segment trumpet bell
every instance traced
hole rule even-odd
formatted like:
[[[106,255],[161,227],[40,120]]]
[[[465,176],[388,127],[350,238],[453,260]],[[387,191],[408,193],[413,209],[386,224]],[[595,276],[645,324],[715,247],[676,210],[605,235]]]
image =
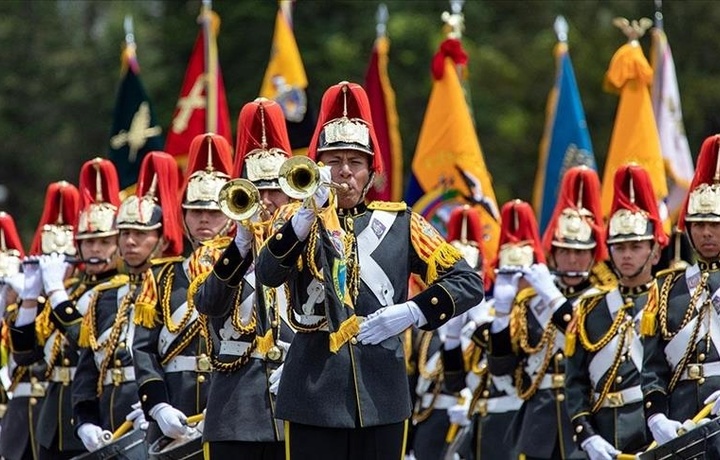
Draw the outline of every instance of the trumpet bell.
[[[320,171],[318,165],[311,159],[304,156],[294,156],[285,161],[281,166],[278,173],[280,188],[288,197],[295,199],[304,199],[312,196],[320,185]]]
[[[261,198],[258,189],[253,183],[246,179],[234,179],[227,182],[220,190],[218,196],[218,204],[221,211],[230,219],[234,221],[241,222],[250,219],[258,212],[261,202]]]

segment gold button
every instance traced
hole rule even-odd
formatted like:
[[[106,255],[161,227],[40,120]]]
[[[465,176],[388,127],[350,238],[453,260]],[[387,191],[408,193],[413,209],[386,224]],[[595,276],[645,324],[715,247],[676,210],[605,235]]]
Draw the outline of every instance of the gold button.
[[[645,407],[649,409],[650,408],[652,407],[652,402],[649,401],[645,403]]]
[[[70,364],[70,360],[68,358],[64,358],[62,362],[63,364],[63,366],[69,366]]]
[[[432,305],[437,305],[439,301],[437,297],[432,297],[430,301]]]
[[[206,359],[208,358],[207,354],[203,353],[199,355],[199,358],[202,359]]]
[[[272,327],[275,328],[279,326],[279,322],[277,321],[272,321],[271,324]]]
[[[704,353],[700,353],[698,356],[699,361],[704,361],[706,357]]]
[[[446,320],[444,319],[448,316],[444,313],[442,313],[439,317],[440,320]]]
[[[204,383],[206,379],[204,375],[199,375],[197,378],[197,382],[200,383]]]
[[[561,352],[560,352],[555,355],[555,360],[558,361],[562,360],[564,357],[563,353]]]
[[[38,401],[37,400],[35,397],[31,397],[29,400],[29,404],[33,406],[37,404]]]
[[[634,303],[632,298],[629,297],[625,299],[625,303],[628,304],[632,304]]]
[[[576,434],[577,432],[578,434],[582,432],[583,430],[583,426],[581,425],[579,425],[575,427]]]
[[[563,315],[562,319],[566,322],[570,322],[572,318],[572,316],[568,313],[567,313]]]
[[[559,402],[563,402],[565,399],[565,395],[561,393],[557,395],[557,401]]]
[[[705,379],[704,377],[699,379],[698,380],[698,384],[701,385],[705,383]]]
[[[347,221],[348,224],[352,224],[353,222],[353,221],[352,217],[347,217],[346,221]]]
[[[125,342],[120,342],[118,346],[122,349],[126,348],[126,346],[127,346]]]
[[[115,367],[121,367],[122,365],[122,364],[121,360],[117,359],[114,362]]]
[[[222,262],[224,266],[225,264],[226,266],[229,264],[229,260],[228,258],[224,258]]]
[[[141,398],[142,401],[145,402],[146,402],[148,398],[147,394],[143,394]]]
[[[44,304],[46,302],[46,298],[43,296],[38,296],[37,301],[39,302],[37,303]]]
[[[282,233],[278,233],[275,235],[275,239],[279,241],[280,241],[283,237]]]
[[[72,314],[74,310],[73,309],[71,306],[69,306],[65,308],[65,313],[69,315],[70,314]]]
[[[622,376],[618,376],[615,380],[617,384],[620,384],[623,380]]]
[[[33,376],[33,377],[30,378],[30,383],[33,384],[33,385],[38,383],[38,378]]]
[[[350,341],[352,345],[357,345],[358,342],[356,337],[352,337]]]
[[[575,441],[577,444],[577,435],[573,435],[572,438],[574,443]]]
[[[620,361],[622,362],[626,362],[627,358],[624,354],[622,357],[621,355]]]
[[[484,338],[488,338],[489,336],[489,331],[488,329],[484,329],[483,332],[483,336]]]
[[[482,394],[483,397],[485,398],[489,397],[490,394],[488,390],[484,390]]]

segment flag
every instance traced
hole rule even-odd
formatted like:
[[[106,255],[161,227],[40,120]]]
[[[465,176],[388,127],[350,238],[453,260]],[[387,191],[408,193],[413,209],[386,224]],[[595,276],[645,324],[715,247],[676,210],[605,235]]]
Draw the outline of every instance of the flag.
[[[388,63],[389,39],[385,36],[381,36],[376,39],[368,69],[365,78],[365,88],[369,99],[374,128],[381,148],[384,171],[380,177],[376,176],[373,187],[367,194],[370,199],[389,201],[400,201],[402,197],[403,164],[401,138],[398,126],[399,122],[395,102],[395,94],[390,82],[387,69]]]
[[[687,137],[684,128],[680,97],[672,53],[665,34],[662,28],[654,28],[652,32],[652,40],[651,59],[654,76],[651,95],[656,124],[660,138],[661,151],[664,161],[666,177],[668,181],[668,195],[666,202],[672,220],[676,221],[694,174],[694,165]]]
[[[261,85],[260,96],[274,100],[282,107],[290,140],[291,146],[294,152],[305,154],[313,134],[316,120],[312,111],[309,107],[307,94],[308,82],[301,56],[293,33],[291,13],[291,1],[281,0],[276,19],[270,59]]]
[[[620,47],[611,60],[605,79],[604,86],[607,91],[619,93],[619,101],[605,165],[602,187],[602,208],[604,217],[608,217],[611,209],[613,190],[613,178],[616,170],[625,163],[634,162],[643,166],[649,173],[658,202],[663,203],[668,193],[664,165],[657,128],[655,122],[649,88],[653,78],[653,71],[636,40]],[[667,217],[661,212],[661,217],[664,221]]]
[[[220,18],[214,11],[204,10],[201,14],[202,26],[195,43],[187,68],[179,98],[175,109],[165,145],[165,151],[173,155],[181,166],[185,166],[190,145],[195,136],[209,132],[224,136],[232,146],[232,133],[229,112],[222,75],[217,59],[216,39],[220,24]],[[206,70],[206,48],[208,56]]]
[[[555,84],[548,97],[546,113],[546,126],[540,146],[539,162],[536,174],[534,190],[534,208],[538,216],[540,228],[545,229],[552,216],[562,178],[566,171],[574,166],[585,165],[595,170],[597,169],[584,111],[571,60],[566,42],[559,42],[555,48],[557,68]]]
[[[161,150],[163,145],[162,130],[158,122],[150,100],[139,76],[139,67],[136,57],[134,44],[128,44],[121,55],[123,76],[119,87],[114,108],[112,128],[110,135],[108,157],[114,164],[118,172],[121,191],[130,188],[136,183],[141,162],[146,153],[155,150]]]
[[[499,237],[499,214],[490,175],[486,167],[483,154],[465,96],[459,74],[465,73],[467,57],[458,39],[449,38],[442,43],[438,52],[433,59],[432,70],[434,80],[411,167],[411,175],[405,197],[414,210],[432,222],[440,219],[444,222],[454,206],[467,203],[474,205],[480,211],[483,230],[485,256],[495,257]]]

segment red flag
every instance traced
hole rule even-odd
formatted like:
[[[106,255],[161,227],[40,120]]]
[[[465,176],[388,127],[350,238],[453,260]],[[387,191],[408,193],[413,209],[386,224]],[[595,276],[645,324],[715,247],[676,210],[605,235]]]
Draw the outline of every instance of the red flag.
[[[395,103],[395,94],[391,85],[387,71],[389,44],[387,37],[382,36],[377,38],[365,78],[365,86],[370,105],[373,123],[382,156],[382,163],[385,167],[384,172],[376,177],[373,185],[367,196],[372,200],[398,201],[402,200],[402,180],[403,164],[401,140],[398,125],[398,116]]]
[[[166,140],[165,151],[174,156],[180,165],[185,166],[190,145],[195,136],[208,132],[212,132],[224,136],[232,146],[232,135],[230,119],[225,89],[217,57],[216,39],[220,23],[219,17],[215,12],[209,10],[202,12],[200,21],[203,23],[190,58],[181,91]],[[208,57],[206,70],[206,49]]]

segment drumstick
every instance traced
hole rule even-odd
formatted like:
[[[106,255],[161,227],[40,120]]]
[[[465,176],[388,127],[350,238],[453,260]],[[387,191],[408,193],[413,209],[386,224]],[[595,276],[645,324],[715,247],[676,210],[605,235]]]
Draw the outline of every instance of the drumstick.
[[[620,453],[622,454],[618,454],[615,458],[617,460],[637,460],[638,458],[638,456],[634,454],[630,454]]]
[[[186,423],[187,425],[191,425],[196,424],[204,420],[204,415],[201,413],[188,417]]]
[[[133,422],[125,420],[117,429],[112,434],[112,440],[115,440],[119,438],[128,432],[133,428]]]
[[[715,402],[711,402],[702,408],[692,419],[693,422],[696,423],[702,419],[707,417],[710,413]],[[646,452],[656,447],[657,447],[657,442],[653,441],[648,447],[645,451]],[[682,432],[678,431],[679,434],[685,434],[683,429]]]

